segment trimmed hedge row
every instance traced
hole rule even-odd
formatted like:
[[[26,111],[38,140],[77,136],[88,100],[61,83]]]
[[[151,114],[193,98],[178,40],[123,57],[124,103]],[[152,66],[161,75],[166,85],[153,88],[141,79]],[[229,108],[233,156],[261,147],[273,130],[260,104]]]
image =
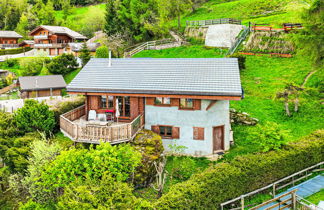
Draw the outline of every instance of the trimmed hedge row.
[[[186,182],[180,183],[172,187],[169,192],[163,195],[154,205],[157,209],[219,209],[221,203],[257,189],[265,186],[275,181],[318,163],[324,160],[324,130],[320,130],[306,138],[294,143],[290,143],[281,150],[260,154],[252,154],[239,157],[231,161],[218,164],[209,168],[203,172],[194,176]]]
[[[22,48],[8,49],[0,50],[0,56],[3,55],[19,54],[25,52],[29,51],[33,48],[27,47],[26,48]]]

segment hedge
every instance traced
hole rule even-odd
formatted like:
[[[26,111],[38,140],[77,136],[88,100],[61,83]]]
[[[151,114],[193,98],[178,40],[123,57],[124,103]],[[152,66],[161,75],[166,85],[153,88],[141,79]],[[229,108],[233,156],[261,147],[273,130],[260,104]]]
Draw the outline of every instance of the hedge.
[[[165,194],[153,204],[158,209],[219,209],[221,203],[265,186],[273,182],[306,168],[316,164],[324,160],[324,130],[319,130],[313,134],[296,142],[287,144],[281,151],[272,151],[267,153],[253,154],[241,156],[229,162],[223,162],[209,168],[203,172],[195,175],[185,182],[175,185]]]
[[[33,48],[27,47],[25,48],[20,48],[8,49],[0,50],[0,56],[3,55],[19,54],[25,52],[29,51]]]

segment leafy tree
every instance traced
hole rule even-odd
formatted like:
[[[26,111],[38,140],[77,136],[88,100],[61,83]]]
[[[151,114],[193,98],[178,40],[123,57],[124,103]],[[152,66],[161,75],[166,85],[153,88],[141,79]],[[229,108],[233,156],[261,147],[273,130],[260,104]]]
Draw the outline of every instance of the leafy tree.
[[[322,68],[324,65],[323,60],[324,62],[324,50],[323,46],[324,40],[324,32],[323,21],[324,17],[323,4],[323,0],[315,0],[310,8],[304,12],[303,17],[305,22],[304,27],[301,34],[298,34],[297,39],[300,46],[299,46],[303,53],[311,57],[314,65],[318,68]]]
[[[27,37],[28,32],[29,30],[28,28],[29,24],[28,19],[26,15],[27,14],[22,14],[15,30],[22,35],[22,36]]]
[[[54,24],[55,20],[55,13],[53,4],[51,0],[48,0],[45,6],[44,3],[41,8],[37,13],[37,15],[39,19],[39,24],[46,25],[50,25]]]
[[[117,12],[118,8],[117,7],[117,1],[115,0],[107,0],[106,9],[106,13],[105,20],[106,22],[104,27],[104,31],[108,36],[113,35],[120,31],[120,24],[118,23]]]
[[[66,74],[76,69],[78,66],[77,60],[75,58],[72,54],[63,54],[59,56],[58,56],[51,60],[51,61],[47,66],[48,71],[53,74]]]
[[[107,46],[104,45],[96,49],[96,58],[108,58],[109,56],[109,50]]]
[[[33,58],[23,59],[19,61],[20,65],[23,70],[22,72],[22,76],[32,76],[39,75],[43,67],[43,66],[48,58],[35,57]]]
[[[149,203],[137,198],[132,194],[132,188],[125,183],[115,180],[109,173],[105,173],[100,180],[90,179],[82,180],[78,179],[73,182],[66,187],[63,195],[59,198],[58,207],[61,209],[72,209],[77,206],[81,209],[139,209],[142,207],[148,207]]]
[[[14,115],[10,113],[0,111],[0,138],[9,138],[14,136],[18,134],[19,134],[19,130],[17,129],[16,124],[14,117]]]
[[[261,148],[262,151],[265,152],[272,150],[278,150],[286,143],[288,138],[289,138],[289,131],[282,129],[278,124],[271,122],[267,122],[266,124],[262,125],[258,124],[255,131],[251,132],[249,136],[249,140],[256,145]]]
[[[61,195],[62,190],[71,183],[77,180],[84,180],[88,179],[99,180],[103,177],[104,173],[109,173],[109,175],[113,177],[115,181],[126,181],[139,163],[142,156],[129,145],[124,145],[112,146],[108,143],[101,143],[96,149],[90,148],[90,150],[82,149],[72,149],[68,151],[62,151],[53,162],[50,163],[42,173],[38,181],[35,182],[36,188],[43,189],[47,189],[42,193],[46,194],[51,193],[54,197],[51,198],[55,200],[56,196]]]
[[[90,52],[87,46],[86,42],[84,42],[82,46],[82,50],[81,48],[79,59],[80,57],[82,64],[82,66],[85,66],[91,58]]]
[[[25,100],[25,102],[24,106],[16,111],[15,116],[16,123],[18,128],[23,132],[32,132],[37,131],[44,132],[48,134],[53,131],[53,130],[55,126],[55,120],[53,111],[49,110],[49,107],[45,104],[43,102],[41,103],[35,100]]]

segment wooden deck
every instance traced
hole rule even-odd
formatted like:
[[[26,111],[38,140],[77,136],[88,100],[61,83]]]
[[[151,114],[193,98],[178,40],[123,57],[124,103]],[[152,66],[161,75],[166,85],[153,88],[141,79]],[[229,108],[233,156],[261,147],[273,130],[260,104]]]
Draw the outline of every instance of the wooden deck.
[[[136,118],[130,123],[115,124],[115,123],[109,126],[104,124],[104,126],[91,124],[86,124],[82,125],[76,121],[84,116],[85,116],[85,105],[77,108],[60,116],[60,127],[63,134],[67,136],[72,140],[76,142],[92,143],[97,144],[101,142],[109,142],[112,144],[116,144],[129,141],[133,139],[139,130],[143,128],[144,124],[144,115],[140,115]]]

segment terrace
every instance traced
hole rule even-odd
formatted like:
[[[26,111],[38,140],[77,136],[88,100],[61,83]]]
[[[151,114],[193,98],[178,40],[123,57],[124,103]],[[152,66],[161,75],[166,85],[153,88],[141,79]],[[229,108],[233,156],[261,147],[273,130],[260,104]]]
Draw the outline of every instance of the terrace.
[[[133,139],[139,130],[143,129],[144,123],[144,115],[142,114],[138,115],[133,121],[128,123],[113,121],[109,122],[103,121],[87,121],[86,116],[86,111],[85,104],[75,109],[60,116],[60,127],[63,134],[67,136],[72,140],[76,142],[92,143],[97,144],[101,142],[108,142],[112,144],[116,144],[129,141]]]

